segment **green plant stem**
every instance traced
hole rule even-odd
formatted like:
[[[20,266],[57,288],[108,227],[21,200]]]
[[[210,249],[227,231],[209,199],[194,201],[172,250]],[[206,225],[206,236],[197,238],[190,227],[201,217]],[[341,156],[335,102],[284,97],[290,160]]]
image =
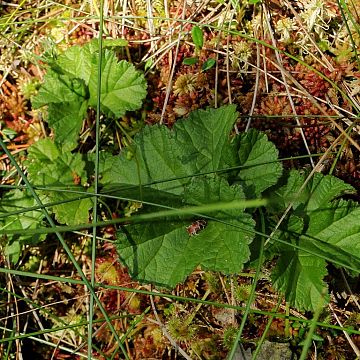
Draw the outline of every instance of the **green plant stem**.
[[[336,165],[340,158],[343,150],[347,142],[347,140],[348,139],[344,138],[343,142],[342,142],[339,150],[336,154],[336,157],[332,164],[330,169],[329,172],[330,176],[334,172]],[[352,125],[347,128],[346,132],[348,135],[352,131],[353,127],[357,124],[354,122],[353,121]]]
[[[288,317],[290,313],[290,307],[288,302],[286,302],[286,315],[287,317],[285,319],[285,330],[284,328],[285,337],[288,338],[290,337],[290,322],[288,318]]]
[[[51,318],[64,325],[66,325],[66,322],[62,319],[55,315],[44,307],[39,305],[35,302],[29,299],[30,298],[25,298],[4,288],[0,288],[0,291],[9,294],[14,297],[23,301],[33,307],[32,311],[30,312],[38,311],[45,315],[46,317]],[[85,341],[86,340],[85,336],[80,333],[77,329],[78,328],[74,328],[74,332]],[[105,357],[105,355],[98,347],[93,344],[93,348],[101,355]],[[0,322],[5,320],[8,318],[0,318]],[[22,315],[21,313],[18,315]],[[3,338],[0,342],[2,342]]]
[[[151,307],[149,306],[139,315],[133,320],[131,324],[128,328],[126,332],[122,337],[121,339],[122,343],[124,343],[126,339],[140,322],[144,319],[145,315],[150,311]],[[113,353],[110,359],[111,360],[113,360],[117,352],[118,346]]]
[[[94,290],[71,251],[62,235],[56,230],[56,225],[49,213],[44,207],[42,211],[45,217],[59,240],[63,248],[69,257],[75,268],[82,279],[82,280],[94,298],[99,308],[103,315],[106,320],[110,330],[113,334],[116,340],[120,342],[120,339],[117,333],[110,320],[108,315],[101,302],[97,296]],[[10,161],[16,169],[27,187],[29,191],[39,206],[44,206],[41,200],[35,191],[24,173],[16,161],[14,157],[8,149],[6,145],[0,137],[0,145],[3,149],[3,150],[10,160]],[[125,351],[124,356],[128,358]]]
[[[223,210],[229,210],[261,207],[262,206],[266,206],[268,200],[264,199],[256,199],[252,200],[236,200],[229,202],[220,202],[199,206],[183,207],[185,208],[167,210],[136,216],[123,218],[119,218],[107,221],[100,221],[96,222],[97,227],[127,222],[142,222],[142,221],[158,219],[165,217],[174,217],[186,215],[193,216],[203,217],[204,214]],[[94,224],[83,224],[71,226],[56,226],[54,223],[54,228],[34,229],[27,230],[27,234],[50,233],[55,233],[92,228]],[[0,229],[0,234],[19,234],[23,233],[24,229],[14,230],[6,230]],[[139,201],[136,199],[126,199],[129,201]],[[43,207],[42,202],[40,207]]]
[[[250,200],[227,202],[223,203],[221,202],[204,206],[198,206],[178,209],[174,209],[167,211],[161,211],[137,216],[120,218],[95,223],[99,227],[106,227],[104,226],[126,223],[138,223],[166,217],[171,217],[183,215],[195,216],[210,220],[214,220],[226,224],[228,224],[227,222],[205,215],[204,214],[219,210],[251,208],[260,206],[266,204],[266,200],[262,199],[258,199],[254,200]],[[290,243],[274,236],[268,237],[268,238],[293,249],[297,249],[331,262],[347,269],[358,272],[358,268],[352,265],[348,262],[346,263],[322,254],[323,253],[314,252],[302,247],[299,245]],[[45,234],[66,232],[75,231],[92,228],[94,224],[79,224],[81,225],[65,226],[60,226],[49,228],[27,229],[26,234]],[[0,227],[0,234],[23,234],[23,229],[10,230],[2,229]],[[233,224],[229,224],[231,226],[240,230],[250,232],[246,228]],[[260,236],[264,236],[264,234],[253,229],[251,232]],[[322,240],[310,237],[308,239],[312,241],[317,241],[325,244]],[[355,255],[353,255],[354,261],[356,260],[360,261]]]
[[[221,308],[227,308],[239,311],[243,311],[246,309],[240,306],[232,305],[225,303],[218,303],[211,301],[194,298],[180,296],[169,293],[162,293],[139,289],[129,288],[113,285],[108,285],[99,283],[95,283],[95,288],[109,289],[145,295],[151,295],[157,297],[163,297],[178,301],[201,303],[205,305],[213,306]],[[81,280],[54,276],[9,269],[4,268],[0,268],[0,273],[10,274],[44,280],[81,285],[85,285],[85,281]],[[345,331],[351,334],[355,334],[360,335],[360,331],[352,328],[347,328],[322,322],[317,322],[317,326],[337,330],[342,332]],[[255,314],[269,316],[275,316],[282,319],[286,318],[285,313],[280,313],[274,314],[273,312],[251,309],[251,312]],[[289,320],[297,321],[301,323],[309,324],[311,320],[299,318],[293,316],[289,316]]]
[[[246,321],[251,309],[251,306],[255,298],[255,294],[257,282],[260,276],[262,263],[263,263],[264,253],[264,242],[266,236],[261,236],[261,242],[259,254],[258,262],[252,286],[251,291],[241,323],[236,337],[230,353],[228,357],[229,360],[234,359],[238,344],[241,338],[242,333],[246,323]],[[259,209],[260,217],[261,228],[263,233],[265,233],[265,222],[264,215],[261,209]]]
[[[276,317],[275,314],[270,316],[266,326],[262,335],[252,356],[252,360],[256,360],[259,353],[261,349],[261,347],[266,338],[266,336],[268,332],[275,317]],[[283,298],[279,297],[278,302],[274,310],[274,313],[276,313],[281,305],[282,299]]]
[[[103,56],[102,51],[103,40],[102,42],[103,30],[103,0],[100,0],[100,22],[98,40],[99,45],[98,66],[97,93],[97,107],[95,129],[96,144],[95,145],[95,166],[94,195],[98,194],[99,186],[99,154],[100,124],[101,99],[102,65]],[[98,196],[93,196],[93,225],[91,249],[91,284],[94,288],[95,280],[96,245],[97,245],[96,237],[97,229],[96,223],[98,218]],[[92,341],[93,327],[94,305],[94,298],[91,293],[89,304],[89,314],[88,337],[88,358],[90,359],[92,355]],[[126,354],[125,348],[122,353]]]
[[[302,352],[300,356],[299,360],[306,360],[308,351],[311,345],[313,335],[317,326],[317,322],[322,310],[323,310],[324,300],[324,296],[322,296],[316,309],[312,320],[311,321],[308,333],[303,346]]]

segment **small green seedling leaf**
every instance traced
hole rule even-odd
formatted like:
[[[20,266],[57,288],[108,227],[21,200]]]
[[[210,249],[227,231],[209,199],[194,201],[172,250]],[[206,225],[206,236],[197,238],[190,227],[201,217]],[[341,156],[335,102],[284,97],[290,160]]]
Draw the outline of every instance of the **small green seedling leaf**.
[[[185,65],[189,65],[189,66],[197,64],[199,60],[197,59],[199,58],[194,57],[190,57],[188,58],[184,58],[183,60],[183,64]]]
[[[248,0],[248,2],[250,5],[254,5],[259,3],[262,1],[260,0]]]
[[[13,130],[8,128],[5,128],[1,130],[2,134],[3,135],[9,139],[11,140],[12,139],[16,137],[17,133],[17,132]]]
[[[215,59],[211,58],[210,58],[204,62],[202,66],[202,71],[206,71],[212,68],[216,63]]]
[[[192,39],[195,45],[198,50],[201,50],[203,46],[203,33],[202,29],[198,26],[194,26],[192,29],[191,33],[192,35]]]
[[[103,48],[108,48],[123,47],[128,46],[128,41],[124,39],[104,39],[102,44]]]
[[[319,335],[315,334],[312,335],[312,340],[315,341],[323,342],[324,340],[324,338]],[[304,340],[302,341],[297,345],[302,346],[304,345],[306,341]]]
[[[145,64],[144,69],[145,71],[149,69],[151,69],[151,67],[152,67],[154,63],[152,58],[151,58],[147,60]]]

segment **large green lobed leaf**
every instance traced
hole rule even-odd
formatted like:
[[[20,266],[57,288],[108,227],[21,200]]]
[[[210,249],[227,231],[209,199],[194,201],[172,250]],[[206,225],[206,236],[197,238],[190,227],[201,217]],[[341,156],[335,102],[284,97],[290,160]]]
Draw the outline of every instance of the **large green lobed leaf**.
[[[128,151],[133,155],[128,159],[128,153],[123,152],[118,156],[105,158],[100,164],[104,168],[102,179],[102,184],[116,184],[147,185],[152,184],[150,187],[178,195],[184,192],[184,187],[194,175],[205,172],[210,172],[238,165],[235,147],[231,144],[229,135],[237,117],[234,105],[217,109],[199,110],[190,114],[188,118],[177,122],[172,130],[158,125],[144,128],[134,139],[134,143]]]
[[[253,235],[254,222],[250,215],[238,210],[224,212],[220,211],[213,216],[221,222],[215,220],[208,220],[205,228],[196,235],[189,235],[186,227],[191,225],[191,220],[180,219],[172,220],[166,219],[154,223],[124,226],[118,237],[117,247],[120,257],[129,269],[131,275],[138,280],[172,288],[178,283],[182,281],[199,265],[206,269],[228,273],[236,273],[242,270],[243,265],[249,258],[250,253],[248,245],[252,241]],[[215,203],[219,201],[229,201],[244,199],[243,191],[239,185],[229,186],[226,180],[217,176],[202,178],[194,178],[186,190],[186,198],[193,199],[188,203],[205,204]]]
[[[176,141],[182,149],[182,157],[181,159],[183,166],[195,166],[198,173],[217,171],[235,166],[239,164],[239,160],[237,155],[235,146],[230,142],[230,133],[237,119],[236,107],[233,104],[215,109],[198,110],[191,113],[188,118],[175,122],[174,131],[176,134]]]
[[[243,164],[259,168],[261,172],[266,170],[267,181],[256,180],[253,173],[248,172],[249,183],[252,175],[257,195],[276,182],[281,173],[281,165],[271,164],[276,169],[271,171],[267,162],[275,162],[277,158],[277,151],[267,138],[253,130],[247,137],[231,138],[231,133],[237,118],[236,107],[231,105],[215,109],[198,110],[191,113],[188,118],[178,121],[171,130],[160,126],[147,127],[136,136],[132,146],[118,156],[103,159],[100,164],[102,171],[102,182],[105,186],[104,190],[113,191],[121,197],[132,193],[127,190],[132,187],[133,191],[141,193],[136,187],[142,188],[142,199],[153,202],[154,206],[144,211],[156,211],[156,205],[179,206],[177,199],[183,199],[185,205],[202,205],[246,199],[241,184],[230,185],[237,171],[233,169],[241,163],[238,150],[242,147]],[[250,255],[249,245],[254,237],[254,222],[250,215],[240,210],[211,212],[211,219],[207,220],[207,226],[196,235],[190,236],[185,228],[191,225],[193,219],[166,219],[150,224],[126,225],[119,234],[118,249],[121,259],[128,267],[133,277],[141,281],[150,282],[173,288],[198,266],[203,268],[226,273],[238,273],[249,259]],[[149,196],[152,190],[157,191],[153,197]],[[253,146],[246,146],[249,140]],[[252,147],[258,150],[252,153]]]
[[[299,309],[312,310],[316,310],[319,304],[323,304],[321,299],[324,298],[328,301],[327,288],[323,280],[324,277],[327,273],[325,260],[303,251],[294,250],[282,251],[282,253],[272,274],[272,280],[275,287],[285,295],[286,300]]]
[[[271,186],[276,184],[282,173],[282,166],[278,159],[278,151],[273,143],[270,142],[265,134],[259,132],[254,129],[250,129],[247,133],[241,134],[240,139],[239,157],[241,166],[242,166],[239,172],[239,177],[242,181],[245,187],[248,197],[257,197],[265,190]]]
[[[90,44],[82,46],[73,46],[68,49],[62,54],[59,57],[56,63],[60,68],[63,72],[72,78],[78,78],[84,80],[85,84],[89,84],[90,79],[94,63],[96,65],[96,52]]]
[[[64,151],[49,139],[45,139],[37,142],[29,148],[28,153],[27,167],[30,180],[34,186],[41,186],[47,189],[39,191],[47,202],[64,202],[64,203],[52,206],[52,210],[55,214],[56,219],[60,222],[68,225],[79,224],[88,222],[89,212],[92,206],[92,202],[88,197],[84,197],[86,190],[84,186],[87,180],[87,176],[85,170],[85,164],[81,157],[81,154],[73,154],[68,151]]]
[[[41,86],[37,95],[33,97],[32,102],[33,108],[39,108],[45,105],[53,104],[57,104],[59,106],[63,106],[64,103],[82,102],[85,98],[86,94],[85,84],[77,79],[69,77],[68,75],[64,75],[53,70],[50,68],[44,78],[44,82],[42,86]]]
[[[350,185],[335,177],[330,175],[325,176],[320,173],[314,173],[314,174],[300,193],[300,189],[303,185],[309,173],[296,170],[291,170],[287,175],[285,184],[277,189],[273,190],[270,195],[271,202],[270,203],[269,210],[276,212],[284,211],[291,202],[293,209],[309,213],[316,210],[321,209],[321,211],[326,208],[327,204],[337,197],[347,194],[355,193],[355,189]]]
[[[20,257],[22,246],[23,244],[34,245],[45,239],[46,235],[27,235],[26,230],[35,229],[42,227],[44,216],[41,210],[27,210],[28,208],[35,207],[37,204],[34,198],[25,191],[19,190],[13,190],[6,193],[0,200],[0,226],[2,230],[23,230],[23,234],[19,235],[6,235],[6,240],[5,253],[9,258],[11,262],[16,263]]]
[[[119,62],[112,51],[106,50],[103,57],[101,70],[102,76],[100,91],[100,96],[101,110],[108,115],[119,117],[124,115],[126,111],[131,111],[139,109],[146,94],[146,82],[144,76],[137,71],[133,65],[124,60]],[[98,61],[94,61],[91,74],[89,81],[89,88],[90,96],[89,105],[96,108],[97,104],[98,72]]]
[[[76,147],[82,122],[86,116],[88,106],[97,108],[99,59],[98,46],[97,42],[92,41],[85,46],[74,46],[68,49],[55,60],[45,76],[44,82],[39,91],[32,101],[32,106],[36,109],[45,105],[49,105],[48,118],[48,124],[54,131],[56,142],[71,150]],[[146,82],[144,76],[131,64],[125,61],[118,61],[114,52],[106,49],[103,54],[101,73],[102,77],[100,89],[100,99],[101,111],[112,117],[122,117],[126,112],[139,109],[146,94]],[[109,47],[123,45],[123,41],[115,41],[114,44],[108,43]]]
[[[289,233],[289,247],[281,246],[280,257],[272,276],[275,287],[285,294],[286,298],[299,309],[314,310],[322,303],[321,297],[328,299],[323,278],[327,274],[326,265],[326,260],[345,267],[355,273],[360,273],[360,226],[359,222],[360,216],[360,209],[356,203],[335,198],[341,195],[353,191],[351,186],[336,178],[316,173],[294,203],[298,213],[304,217],[305,225],[303,233],[297,235]],[[281,194],[289,194],[289,188],[293,189],[296,194],[305,178],[305,174],[293,171],[290,176],[291,181],[276,192],[275,197],[281,197]],[[292,248],[290,244],[295,244],[300,248]]]
[[[72,150],[77,146],[77,142],[84,118],[86,117],[87,104],[86,100],[82,102],[76,101],[71,103],[65,102],[59,108],[58,104],[49,104],[48,109],[49,116],[48,121],[49,126],[53,129],[55,136],[55,142],[67,150]]]

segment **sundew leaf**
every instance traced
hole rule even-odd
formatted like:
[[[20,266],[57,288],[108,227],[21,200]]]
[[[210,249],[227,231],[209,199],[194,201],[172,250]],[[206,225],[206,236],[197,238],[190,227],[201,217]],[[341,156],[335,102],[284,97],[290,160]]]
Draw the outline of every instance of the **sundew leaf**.
[[[282,166],[278,159],[278,151],[273,143],[269,141],[266,135],[255,130],[255,129],[251,129],[246,133],[240,135],[240,144],[239,153],[240,163],[242,167],[239,173],[239,177],[244,183],[246,191],[249,197],[257,197],[265,190],[271,186],[276,184],[282,173]]]
[[[85,163],[81,158],[81,154],[73,154],[68,151],[64,151],[49,139],[45,139],[39,141],[30,147],[28,151],[27,170],[28,168],[29,178],[34,186],[46,187],[48,189],[39,191],[45,198],[46,202],[60,202],[64,201],[64,204],[54,205],[52,209],[57,220],[68,225],[74,225],[88,222],[88,213],[92,206],[91,200],[84,197],[86,190],[84,186],[87,179],[85,169]],[[78,193],[70,193],[74,191]]]
[[[108,115],[119,117],[124,115],[126,111],[131,111],[139,109],[146,94],[146,81],[143,75],[137,71],[133,65],[124,60],[119,63],[113,51],[105,50],[102,62],[101,73],[102,71],[102,80],[100,90],[100,94],[101,110]],[[96,61],[93,65],[89,83],[90,98],[89,103],[90,106],[96,107],[97,103],[98,71],[98,62]]]
[[[16,263],[18,260],[21,253],[21,249],[23,244],[34,245],[45,239],[46,235],[38,234],[27,235],[26,230],[40,228],[43,224],[43,220],[44,216],[41,210],[34,210],[26,211],[26,209],[36,206],[37,204],[34,198],[25,191],[17,190],[12,190],[3,195],[0,201],[0,226],[2,230],[15,230],[22,229],[25,231],[20,235],[5,235],[6,241],[5,252],[9,257],[11,262]],[[20,211],[18,214],[9,215],[10,213]]]
[[[248,246],[253,237],[254,223],[250,216],[242,211],[237,210],[216,213],[215,217],[222,221],[209,220],[205,228],[199,231],[198,235],[189,235],[185,226],[191,225],[191,220],[177,219],[166,219],[155,223],[124,226],[123,231],[118,234],[117,249],[122,260],[129,268],[131,275],[138,280],[172,288],[178,283],[182,281],[199,265],[206,269],[228,273],[235,273],[241,271],[244,262],[248,260],[250,254]],[[220,201],[231,201],[245,198],[239,185],[229,186],[225,179],[215,176],[203,178],[194,178],[186,191],[186,198],[194,199],[196,194],[196,200],[190,203],[205,204]],[[208,190],[211,190],[211,197],[205,195]]]

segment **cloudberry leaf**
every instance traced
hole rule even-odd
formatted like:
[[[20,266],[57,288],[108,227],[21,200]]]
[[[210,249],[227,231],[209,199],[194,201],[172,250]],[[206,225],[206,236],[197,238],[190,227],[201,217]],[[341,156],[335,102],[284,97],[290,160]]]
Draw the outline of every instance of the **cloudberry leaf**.
[[[192,113],[187,119],[178,121],[172,130],[162,126],[145,127],[134,139],[134,144],[125,152],[113,157],[105,157],[100,164],[103,168],[101,182],[105,184],[151,185],[152,188],[178,195],[184,191],[184,186],[190,181],[192,176],[197,174],[235,166],[238,164],[236,149],[230,142],[229,134],[237,117],[234,105],[217,109],[199,110]],[[129,151],[132,155],[131,159],[127,159]]]
[[[244,199],[244,194],[240,185],[230,186],[227,180],[228,174],[198,178],[192,176],[205,172],[210,172],[238,165],[237,148],[231,141],[230,134],[237,117],[234,105],[216,109],[199,110],[194,112],[186,119],[177,122],[171,130],[160,126],[146,127],[135,137],[134,142],[129,149],[118,156],[105,158],[99,163],[102,174],[101,182],[106,185],[104,189],[113,191],[115,185],[119,184],[118,194],[126,194],[131,185],[142,186],[142,196],[148,201],[150,192],[156,190],[151,203],[172,206],[179,206],[178,199],[182,197],[187,204],[205,204]],[[215,214],[221,221],[210,220],[205,228],[198,235],[190,236],[186,228],[192,221],[183,217],[167,219],[150,223],[124,226],[123,231],[119,232],[118,250],[121,258],[135,278],[147,282],[152,282],[170,287],[183,280],[197,265],[231,274],[241,270],[244,262],[248,261],[250,253],[248,246],[252,239],[254,223],[250,215],[238,210]],[[156,207],[145,207],[144,212],[155,211]],[[204,247],[209,250],[205,255],[202,250]],[[168,203],[163,202],[168,196]]]
[[[65,103],[59,107],[58,104],[49,104],[48,110],[49,114],[48,121],[49,126],[54,130],[55,139],[54,139],[56,143],[63,147],[64,150],[72,150],[77,146],[77,142],[78,138],[84,119],[86,115],[87,105],[87,101],[81,102],[75,101],[77,102]]]
[[[315,310],[320,303],[322,295],[327,301],[326,286],[322,279],[327,274],[326,261],[342,266],[355,273],[360,272],[360,225],[358,221],[360,217],[360,208],[353,202],[334,198],[348,192],[352,192],[353,188],[342,181],[331,176],[316,173],[304,189],[304,191],[297,199],[296,205],[298,214],[303,214],[305,225],[302,234],[290,234],[289,241],[289,246],[281,246],[280,257],[272,276],[276,288],[284,293],[287,299],[298,308],[309,310]],[[296,194],[300,187],[294,189],[294,184],[300,185],[305,179],[306,175],[294,171],[290,176],[291,180],[289,188],[283,187],[275,196],[279,196],[282,191],[286,195],[291,187]],[[293,248],[290,244],[295,244],[300,248]]]
[[[327,273],[325,260],[303,251],[293,250],[284,250],[282,253],[272,274],[273,284],[277,289],[285,294],[286,300],[299,309],[314,310],[320,303],[322,296],[327,298],[326,293],[326,286],[323,279]]]
[[[287,175],[285,184],[277,189],[271,191],[270,196],[271,201],[269,209],[275,212],[280,211],[284,211],[292,201],[294,209],[300,210],[300,208],[309,215],[313,211],[326,208],[326,204],[337,197],[347,194],[351,194],[355,192],[355,190],[352,186],[333,176],[329,175],[325,176],[320,173],[315,173],[300,193],[299,192],[307,177],[308,173],[303,171],[293,170]]]
[[[45,105],[49,106],[47,120],[50,127],[54,130],[56,143],[64,144],[65,148],[71,150],[76,147],[82,122],[87,115],[88,105],[96,110],[97,105],[98,87],[99,55],[97,41],[92,41],[83,46],[74,46],[66,50],[56,61],[52,62],[37,95],[32,98],[32,105],[35,109]],[[118,61],[114,52],[110,50],[104,50],[102,60],[102,79],[100,87],[100,110],[110,117],[120,117],[127,111],[139,110],[146,95],[146,82],[144,76],[131,64],[125,61]],[[104,41],[104,47],[115,47],[124,45],[124,41]]]
[[[0,200],[0,228],[6,232],[6,230],[24,229],[24,233],[20,235],[5,235],[7,240],[5,248],[5,252],[13,263],[17,262],[21,253],[22,246],[23,244],[34,245],[45,239],[45,235],[34,234],[28,235],[26,234],[26,230],[40,228],[43,224],[43,220],[44,216],[41,210],[27,210],[28,208],[35,207],[37,204],[34,198],[25,191],[19,190],[13,190],[4,194],[4,195]]]
[[[57,64],[63,72],[72,78],[77,78],[82,79],[88,86],[93,66],[96,62],[97,53],[96,53],[89,44],[82,46],[73,46],[69,48],[62,54],[58,57]],[[97,44],[94,44],[97,50]]]
[[[240,135],[240,140],[239,157],[242,168],[240,169],[239,176],[243,182],[248,196],[253,197],[259,196],[264,190],[277,183],[278,180],[282,173],[282,166],[278,159],[278,151],[273,143],[268,140],[266,135],[255,130],[256,129],[251,129],[247,132]]]
[[[86,93],[86,89],[85,85],[81,80],[72,78],[67,75],[62,74],[55,71],[49,68],[44,78],[44,83],[40,88],[38,94],[32,98],[32,106],[35,108],[39,108],[45,105],[52,104],[57,104],[60,106],[65,103],[81,102],[85,99]]]
[[[185,227],[191,225],[191,220],[177,219],[166,219],[158,222],[124,226],[123,230],[118,235],[117,248],[121,259],[127,265],[132,276],[137,280],[154,283],[162,286],[171,287],[182,281],[199,265],[206,269],[228,273],[236,273],[241,271],[244,262],[248,260],[250,252],[248,246],[252,240],[254,223],[250,216],[242,211],[232,211],[220,212],[214,216],[222,221],[209,220],[204,229],[201,229],[197,235],[190,235]],[[196,194],[205,194],[211,189],[211,197],[201,196],[197,197],[196,203],[201,204],[244,199],[243,191],[239,185],[230,186],[225,179],[215,176],[214,177],[194,178],[186,190],[186,197],[192,198]]]
[[[105,50],[101,66],[102,78],[100,96],[101,110],[108,115],[119,117],[125,114],[125,112],[139,109],[146,94],[146,82],[144,76],[137,71],[133,65],[124,60],[119,63],[113,51]],[[97,104],[98,70],[98,61],[93,64],[91,75],[89,81],[89,88],[90,96],[89,105],[95,108]]]
[[[92,206],[92,201],[86,195],[86,188],[82,185],[85,185],[87,178],[85,170],[85,164],[80,154],[73,154],[68,151],[64,151],[49,139],[45,139],[39,141],[31,146],[28,151],[27,170],[28,168],[29,178],[34,186],[46,187],[46,190],[39,190],[39,192],[44,198],[46,202],[64,202],[60,204],[51,206],[52,211],[59,222],[69,225],[84,223],[88,222],[88,213]]]

